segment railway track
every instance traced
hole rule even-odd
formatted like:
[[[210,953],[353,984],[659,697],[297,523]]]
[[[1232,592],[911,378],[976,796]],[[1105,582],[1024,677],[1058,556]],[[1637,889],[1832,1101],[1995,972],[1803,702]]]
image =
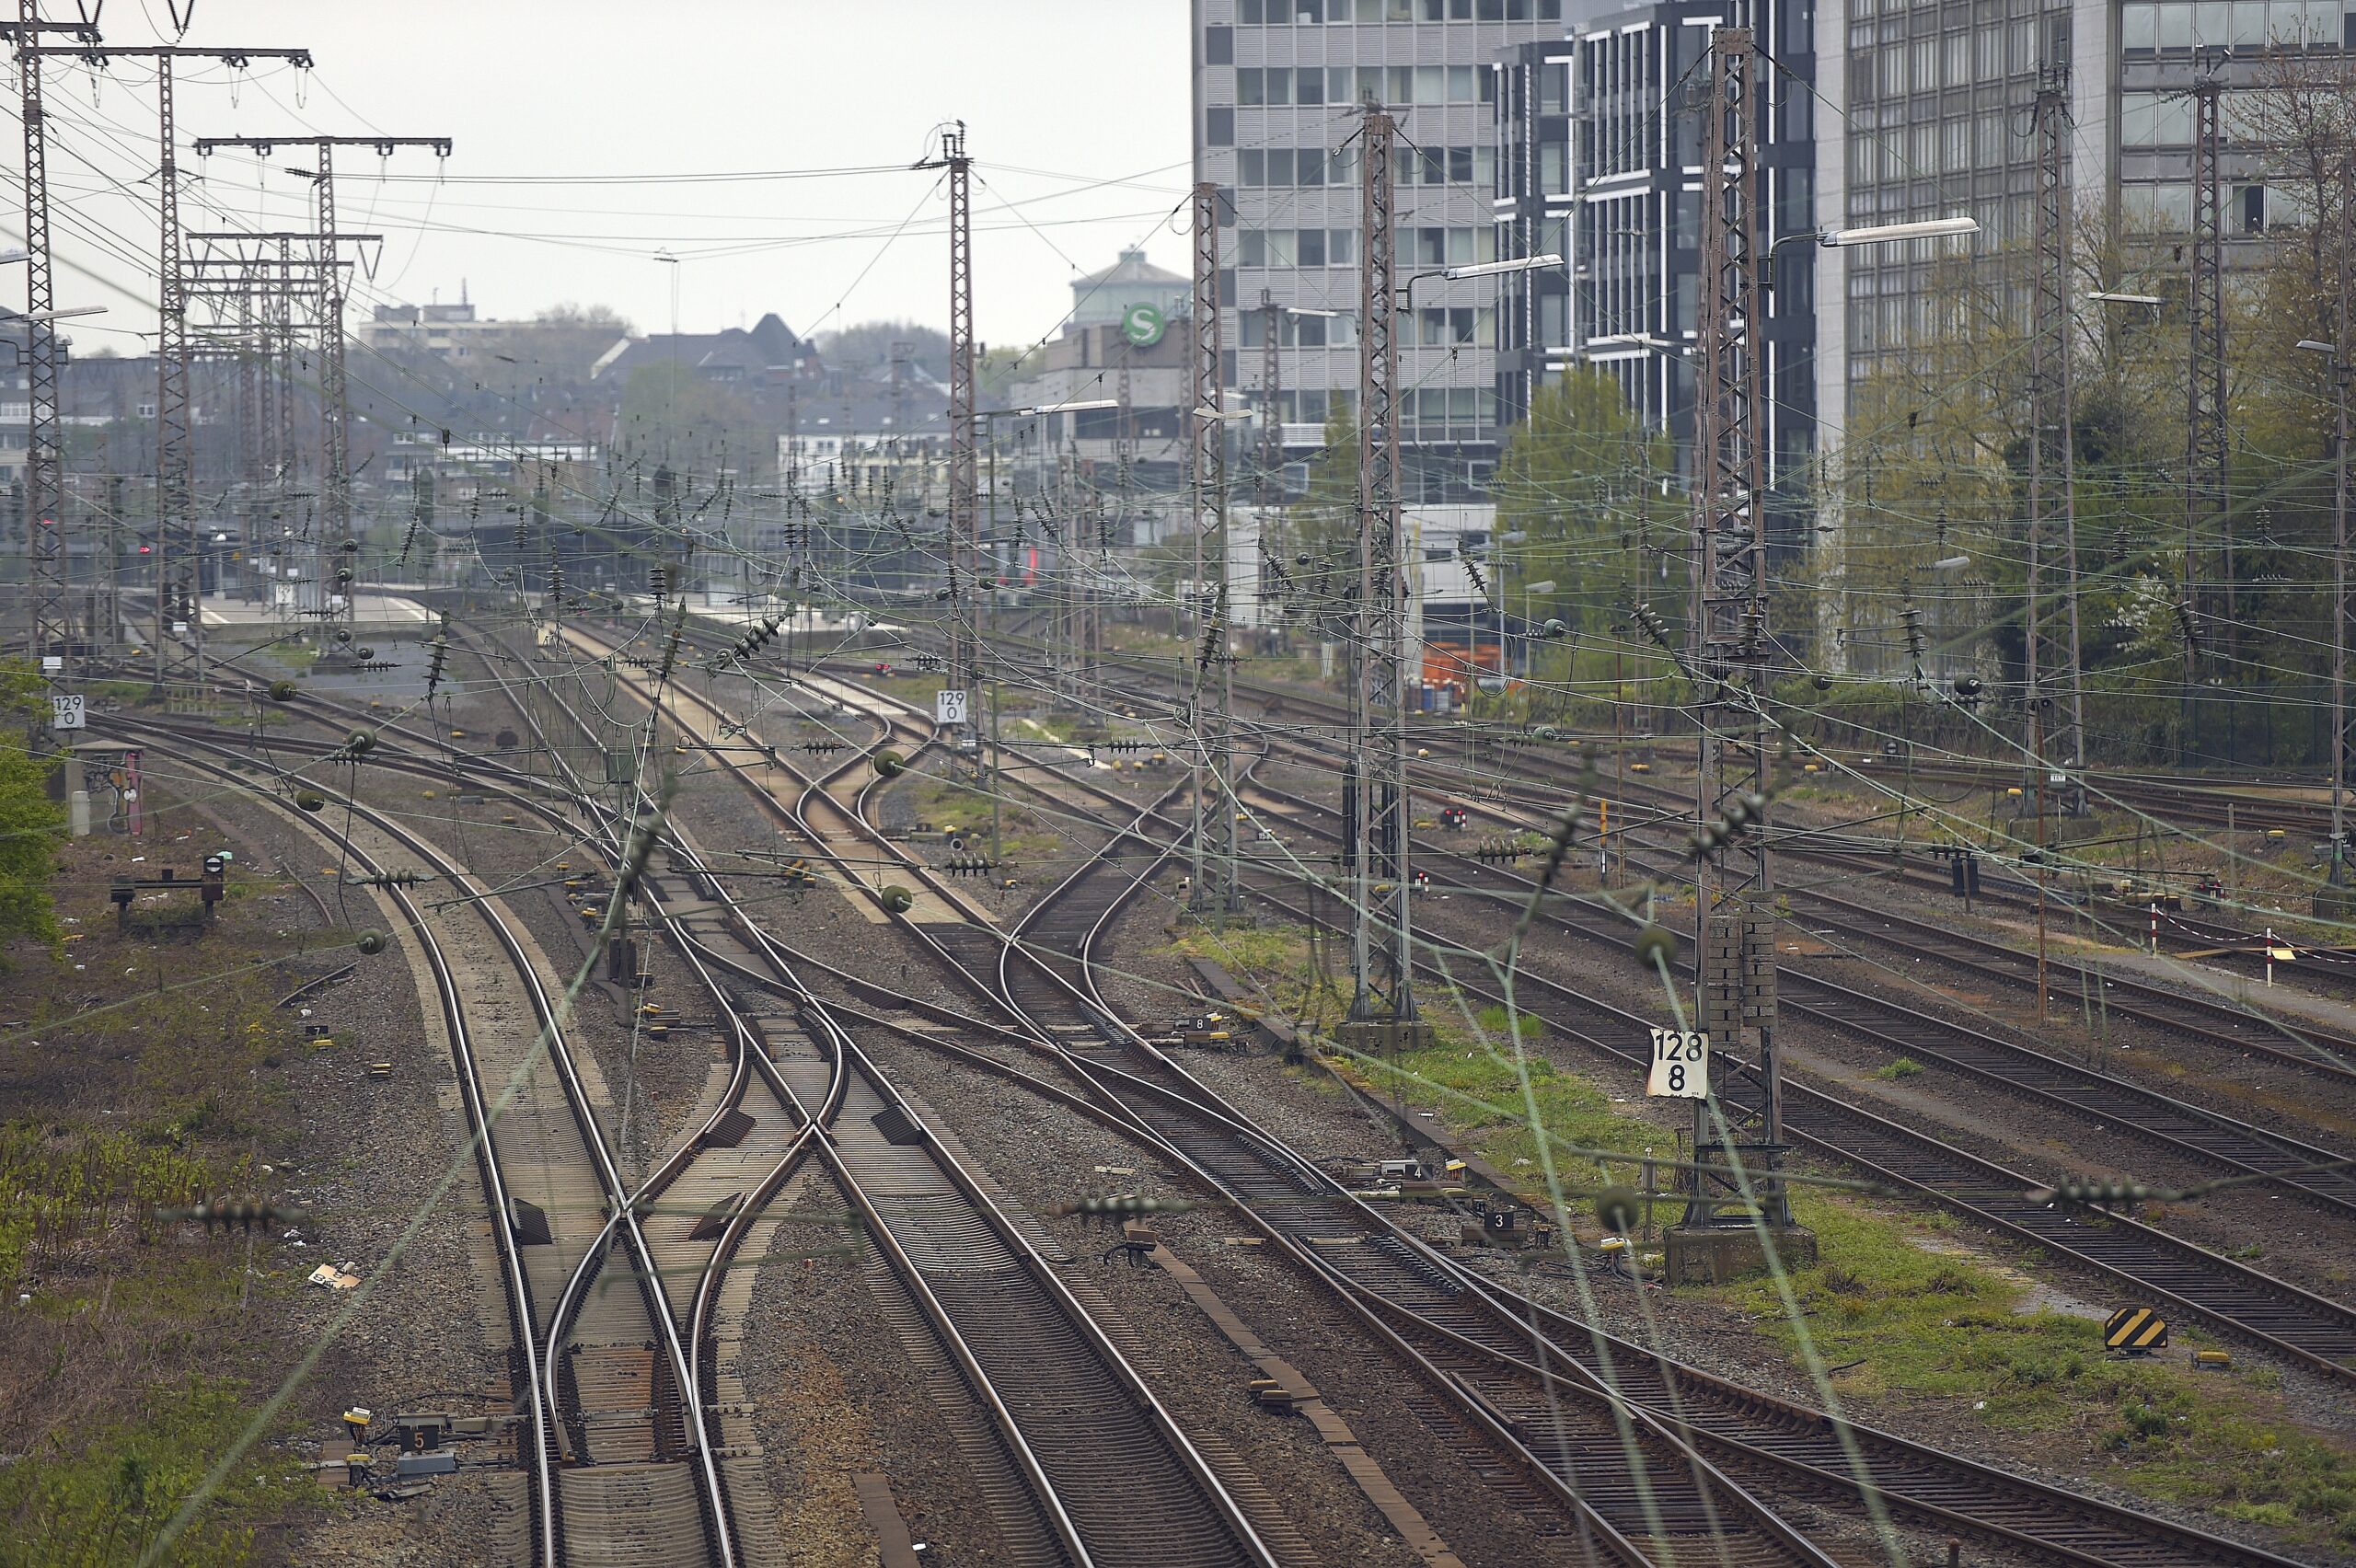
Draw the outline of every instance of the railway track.
[[[1408,1279],[1437,1287],[1444,1297],[1470,1291],[1505,1304],[1517,1348],[1525,1346],[1545,1371],[1577,1362],[1627,1411],[1634,1402],[1629,1376],[1658,1399],[1645,1409],[1693,1447],[1770,1467],[1785,1484],[1805,1484],[1855,1505],[1868,1498],[1923,1519],[2070,1562],[2278,1561],[2265,1552],[2097,1505],[1877,1433],[1853,1428],[1847,1440],[1822,1416],[1708,1378],[1507,1294],[1477,1276],[1452,1277],[1449,1262],[1392,1230]],[[1034,1031],[1065,1065],[1148,1125],[1160,1114],[1219,1133],[1242,1163],[1231,1196],[1272,1238],[1285,1239],[1270,1216],[1301,1207],[1305,1194],[1351,1205],[1326,1179],[1164,1059],[1156,1064],[1167,1080],[1159,1084],[1076,1044],[1081,1026],[1101,1035],[1112,1011],[1087,989],[1076,1020],[1057,1026],[1032,1018]],[[1040,940],[999,945],[1001,965],[1059,951],[1083,927],[1092,936],[1145,878],[1123,875],[1101,908],[1068,906]],[[1351,1217],[1371,1248],[1390,1223],[1360,1206]],[[1866,1440],[1865,1480],[1843,1470],[1848,1441]],[[1698,1392],[1727,1424],[1705,1432],[1692,1423]],[[1172,1143],[1169,1149],[1218,1189],[1219,1178]],[[989,988],[1022,1012],[1011,975]],[[1243,1176],[1255,1170],[1274,1184],[1256,1200]],[[1451,1334],[1451,1350],[1479,1356],[1478,1340]],[[1108,856],[1073,874],[1079,883],[1112,864]],[[1306,1261],[1312,1269],[1334,1280],[1320,1248]],[[1159,1057],[1131,1033],[1122,1050]],[[1085,973],[1088,945],[1065,954]],[[1541,1323],[1537,1336],[1520,1325]]]
[[[487,1196],[525,1395],[518,1456],[532,1482],[532,1553],[539,1563],[736,1562],[720,1469],[681,1390],[693,1387],[676,1322],[653,1284],[662,1275],[596,1119],[591,1092],[564,1031],[563,1011],[496,901],[428,839],[348,795],[337,801],[351,829],[311,821],[375,874],[397,869],[360,839],[363,827],[469,894],[430,919],[406,890],[387,889],[422,947],[435,981]],[[478,939],[451,949],[433,928],[455,918],[479,926]],[[637,1289],[595,1290],[598,1274],[611,1263],[636,1276]],[[231,747],[214,747],[217,776],[250,788],[232,766],[243,760]],[[183,748],[205,745],[176,729],[171,735]]]
[[[1212,1468],[1056,1272],[1070,1261],[1046,1235],[1016,1218],[985,1176],[893,1086],[796,971],[797,958],[746,913],[682,827],[669,830],[688,887],[653,878],[664,928],[724,1008],[738,1009],[712,966],[714,940],[723,933],[740,941],[825,1035],[840,1073],[817,1147],[877,1247],[969,1384],[1037,1510],[1033,1528],[1010,1532],[1016,1560],[1107,1564],[1219,1564],[1273,1562],[1269,1549]],[[840,811],[814,780],[798,793],[790,813],[814,836],[814,812]]]
[[[2327,834],[2329,800],[2264,795],[2261,790],[2305,788],[2321,795],[2324,786],[2269,785],[2260,781],[2154,778],[2149,775],[2095,771],[2086,779],[2098,797],[2153,814],[2225,827],[2229,801],[2239,827]],[[2026,763],[1961,758],[1908,762],[1861,753],[1853,766],[1864,776],[1887,783],[1893,773],[1967,788],[2004,789],[2023,785],[2032,771]],[[1238,673],[1234,689],[1278,713],[1321,716],[1326,722],[1347,726],[1347,705],[1331,695],[1289,683],[1257,679]],[[1410,738],[1436,748],[1485,733],[1506,741],[1524,739],[1524,732],[1509,726],[1410,719]],[[1639,744],[1677,755],[1690,755],[1691,747],[1680,741],[1566,732],[1553,743],[1562,746],[1630,747]],[[1145,681],[1169,681],[1167,664],[1142,655],[1106,654],[1105,663]],[[1036,640],[991,632],[989,641],[1030,657],[1045,657],[1045,646]],[[1107,679],[1104,691],[1115,699],[1130,696]]]
[[[2031,1199],[2042,1182],[1879,1116],[1795,1075],[1785,1076],[1785,1133],[1796,1144],[1837,1159],[2020,1241],[2041,1248],[2124,1286],[2166,1300],[2172,1309],[2336,1380],[2356,1382],[2356,1311],[2108,1209],[2061,1206]],[[1513,995],[1462,972],[1445,973],[1427,962],[1426,972],[1485,1004],[1514,1007],[1542,1020],[1553,1032],[1590,1051],[1631,1084],[1640,1081],[1650,1064],[1635,1043],[1646,1040],[1654,1020],[1625,1011],[1529,967],[1517,972]],[[1623,912],[1559,894],[1549,900],[1540,917],[1556,928],[1623,952],[1633,928]],[[1331,840],[1334,832],[1309,815],[1324,808],[1253,785],[1265,808],[1304,831]],[[1467,861],[1463,873],[1525,897],[1535,884],[1513,873]],[[1263,894],[1290,918],[1335,929],[1281,888]],[[1594,1032],[1599,1020],[1617,1025],[1619,1043]]]
[[[1788,963],[1778,963],[1779,1005],[1789,1012],[1884,1049],[1891,1048],[2002,1088],[2053,1111],[2135,1136],[2152,1146],[2236,1175],[2270,1175],[2272,1190],[2299,1196],[2339,1216],[2356,1216],[2356,1171],[2344,1163],[2350,1157],[1980,1029],[1924,1015],[1899,1001],[1856,989]],[[2028,969],[2027,984],[2034,986],[2034,961],[1994,943],[1962,938],[1983,959],[1957,958],[1931,942],[1958,936],[1943,928],[1804,888],[1786,894],[1807,915],[1794,920],[1811,935],[1839,935],[1855,948],[1879,944],[1917,961],[1948,963],[1993,979]],[[1448,863],[1468,886],[1497,890],[1519,900],[1535,894],[1536,882],[1508,868],[1483,862],[1426,836],[1422,852]],[[1615,923],[1579,920],[1552,904],[1542,919],[1608,941]],[[1302,797],[1263,788],[1291,817],[1330,810]],[[2111,998],[2105,1005],[2126,1017],[2159,1021],[2136,1005]],[[1680,867],[1654,860],[1648,869],[1664,881],[1684,881]],[[2200,1037],[2225,1050],[2244,1043],[2211,1030]],[[2088,981],[2100,985],[2110,976],[2090,970]]]
[[[1738,1567],[1796,1562],[1830,1568],[1829,1561],[1799,1534],[1673,1439],[1653,1430],[1657,1418],[1630,1413],[1599,1388],[1563,1386],[1536,1367],[1537,1388],[1519,1389],[1505,1411],[1462,1397],[1461,1377],[1398,1338],[1395,1305],[1368,1321],[1428,1370],[1436,1389],[1455,1390],[1463,1412],[1448,1424],[1470,1451],[1500,1447],[1521,1461],[1533,1482],[1507,1488],[1507,1496],[1528,1513],[1563,1515],[1557,1533],[1577,1536],[1629,1568],[1664,1562],[1661,1551],[1695,1551],[1715,1532],[1722,1537]],[[911,909],[902,922],[986,1000],[1007,1006],[1014,1019],[1070,1069],[1073,1034],[1097,1027],[1085,1020],[1045,1021],[1013,999],[994,977],[1010,944],[984,919],[923,920]],[[821,845],[852,833],[864,844],[895,850],[864,813],[875,783],[866,785],[853,809],[832,804],[822,779],[811,779],[799,790],[792,810],[797,824]],[[1102,1081],[1100,1070],[1079,1078],[1153,1143],[1166,1143],[1140,1113]],[[1270,1231],[1315,1276],[1331,1280],[1329,1246],[1313,1253],[1299,1230]],[[1307,1166],[1288,1159],[1286,1193],[1299,1196],[1292,1183],[1304,1171],[1345,1206],[1362,1208]],[[1517,1333],[1511,1320],[1494,1310],[1485,1331],[1512,1343]],[[1528,1446],[1527,1432],[1545,1428],[1553,1463]],[[1588,1501],[1600,1489],[1619,1504],[1616,1519]],[[1578,1424],[1562,1418],[1566,1392],[1582,1404]],[[1441,1350],[1461,1355],[1454,1334],[1437,1332]],[[929,869],[908,859],[909,874],[934,882]],[[1609,1456],[1622,1443],[1632,1445],[1621,1470]],[[1363,1283],[1345,1298],[1366,1313]],[[1495,1470],[1495,1461],[1481,1454],[1475,1468]],[[1402,1289],[1413,1269],[1391,1285]],[[1182,1164],[1195,1163],[1173,1148]]]
[[[1981,1030],[1949,1023],[1784,963],[1780,969],[1790,1010],[1881,1049],[1902,1050],[2083,1120],[2125,1131],[2153,1146],[2235,1175],[2274,1174],[2274,1189],[2302,1197],[2336,1215],[2356,1212],[2356,1170],[2303,1169],[2340,1159],[2338,1152],[2294,1138]],[[2056,966],[2060,984],[2098,986],[2108,1010],[2221,1050],[2273,1060],[2339,1082],[2356,1078],[2356,1042],[2292,1028],[2232,1005],[2066,961]],[[1791,889],[1786,894],[1807,914],[1805,925],[1863,944],[1888,947],[1908,960],[1947,964],[2015,989],[2035,987],[2035,961],[2006,947],[1810,889]],[[1425,853],[1441,853],[1472,886],[1502,886],[1526,895],[1530,881],[1476,861],[1427,838]],[[1516,829],[1550,833],[1553,822],[1515,807],[1474,800],[1471,808]],[[1683,802],[1657,786],[1638,785],[1638,790],[1680,807]],[[1288,796],[1294,810],[1325,810]]]

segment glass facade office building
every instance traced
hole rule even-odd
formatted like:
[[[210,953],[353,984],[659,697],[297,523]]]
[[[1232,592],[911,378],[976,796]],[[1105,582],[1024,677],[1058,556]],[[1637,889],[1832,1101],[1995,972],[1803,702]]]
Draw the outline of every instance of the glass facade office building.
[[[1505,249],[1562,253],[1565,269],[1517,281],[1500,321],[1498,403],[1508,418],[1519,417],[1538,387],[1582,360],[1609,368],[1649,426],[1669,432],[1683,450],[1692,438],[1692,371],[1680,351],[1693,339],[1698,301],[1701,122],[1680,85],[1692,79],[1717,25],[1749,25],[1783,68],[1767,71],[1753,132],[1773,235],[1806,233],[1813,226],[1812,107],[1804,85],[1813,71],[1812,14],[1801,4],[1724,6],[1703,0],[1671,0],[1582,20],[1571,40],[1521,47],[1500,59],[1496,124],[1500,177],[1496,211]],[[1803,470],[1813,436],[1813,267],[1786,252],[1766,306],[1770,471],[1780,485]]]
[[[2236,144],[2237,98],[2257,90],[2270,50],[2339,52],[2356,44],[2356,6],[2344,0],[1821,0],[1816,24],[1819,58],[1842,64],[1821,72],[1818,183],[1824,219],[1858,226],[1965,213],[1982,225],[1971,247],[1995,279],[2033,244],[2036,145],[2027,110],[2044,64],[2067,63],[2073,121],[2065,179],[2080,212],[2092,206],[2125,234],[2162,237],[2189,231],[2192,210],[2192,104],[2182,95],[2203,64],[2223,75],[2221,178],[2225,184],[2226,266],[2254,252],[2266,229],[2298,217],[2292,193],[2265,188],[2255,151]],[[1846,426],[1850,389],[1936,326],[1931,280],[1940,241],[1821,255],[1819,282],[1828,306],[1819,324],[1818,403],[1830,444]],[[2154,274],[2137,285],[2164,294],[2171,279]],[[2020,311],[2027,306],[2017,278],[2004,282]]]

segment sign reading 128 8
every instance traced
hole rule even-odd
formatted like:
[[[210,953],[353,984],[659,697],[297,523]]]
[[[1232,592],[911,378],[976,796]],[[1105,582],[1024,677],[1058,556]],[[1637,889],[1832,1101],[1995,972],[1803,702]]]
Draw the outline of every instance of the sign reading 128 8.
[[[1703,1099],[1708,1097],[1708,1035],[1704,1032],[1656,1028],[1651,1031],[1652,1053],[1646,1090],[1646,1096]]]

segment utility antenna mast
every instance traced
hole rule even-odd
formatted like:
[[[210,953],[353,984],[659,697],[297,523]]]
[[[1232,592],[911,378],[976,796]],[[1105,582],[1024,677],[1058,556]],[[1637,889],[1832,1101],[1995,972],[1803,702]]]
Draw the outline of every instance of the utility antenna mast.
[[[1758,58],[1750,29],[1715,29],[1706,64],[1695,411],[1696,464],[1691,657],[1700,695],[1699,827],[1704,849],[1697,864],[1699,1020],[1711,1043],[1710,1099],[1695,1101],[1693,1146],[1703,1165],[1722,1141],[1714,1113],[1730,1126],[1762,1220],[1772,1231],[1791,1227],[1787,1197],[1777,1177],[1782,1149],[1780,1066],[1775,1046],[1776,1007],[1773,882],[1765,837],[1768,730],[1760,701],[1769,675],[1761,362],[1761,184],[1757,154]],[[1733,1172],[1697,1169],[1685,1228],[1712,1228],[1721,1205],[1743,1204]],[[1739,1104],[1736,1062],[1746,1055],[1757,1064],[1755,1104]]]
[[[2043,732],[2032,741],[2041,825],[2046,781],[2056,763],[2070,773],[2062,808],[2073,816],[2086,810],[2083,776],[2085,741],[2074,500],[2069,214],[2065,165],[2070,121],[2067,64],[2043,66],[2033,109],[2038,152],[2036,260],[2030,362],[2032,432],[2029,446],[2029,533],[2027,577],[2026,691],[2032,727]],[[2044,614],[2041,574],[2057,540],[2063,558],[2066,646],[2056,648]],[[2044,688],[2044,673],[2060,666],[2065,675],[2059,706]]]
[[[949,580],[949,688],[973,694],[979,683],[978,612],[981,586],[979,562],[975,342],[972,290],[970,213],[970,158],[966,150],[964,122],[941,132],[941,155],[916,167],[947,170],[950,227],[949,416],[950,458],[947,561]]]
[[[25,322],[27,334],[28,429],[24,490],[33,602],[29,647],[38,669],[43,657],[58,657],[62,670],[73,661],[73,631],[67,578],[68,554],[64,522],[64,470],[59,402],[61,366],[55,327],[46,167],[46,126],[40,59],[47,52],[38,45],[42,33],[68,33],[95,44],[98,33],[83,23],[41,22],[37,0],[18,0],[17,20],[8,26],[20,66],[27,299]]]
[[[1393,176],[1396,121],[1380,107],[1369,105],[1363,113],[1358,151],[1361,177],[1360,381],[1358,405],[1357,577],[1351,627],[1351,763],[1345,778],[1348,872],[1351,879],[1353,995],[1346,1023],[1394,1048],[1424,1033],[1414,1000],[1403,683],[1404,591],[1401,571]]]
[[[1234,778],[1231,717],[1231,663],[1226,648],[1229,612],[1226,433],[1222,395],[1223,341],[1219,292],[1218,186],[1202,181],[1194,187],[1191,426],[1195,598],[1196,639],[1190,718],[1195,730],[1194,824],[1190,908],[1199,914],[1224,915],[1241,908],[1235,876],[1235,814],[1229,787]]]

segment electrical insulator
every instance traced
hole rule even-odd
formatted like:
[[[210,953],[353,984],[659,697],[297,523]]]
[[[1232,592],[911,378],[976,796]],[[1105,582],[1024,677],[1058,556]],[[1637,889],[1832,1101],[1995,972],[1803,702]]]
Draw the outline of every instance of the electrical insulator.
[[[313,1222],[309,1211],[240,1196],[223,1196],[198,1200],[193,1205],[183,1208],[157,1208],[156,1217],[162,1224],[194,1222],[209,1231],[235,1228],[250,1232],[259,1228],[306,1228]]]
[[[2189,651],[2198,653],[2202,649],[2202,640],[2197,621],[2197,614],[2189,599],[2177,600],[2171,607],[2177,621],[2180,634]]]
[[[361,877],[345,879],[351,885],[381,888],[410,888],[433,880],[430,873],[406,869],[374,873]]]

